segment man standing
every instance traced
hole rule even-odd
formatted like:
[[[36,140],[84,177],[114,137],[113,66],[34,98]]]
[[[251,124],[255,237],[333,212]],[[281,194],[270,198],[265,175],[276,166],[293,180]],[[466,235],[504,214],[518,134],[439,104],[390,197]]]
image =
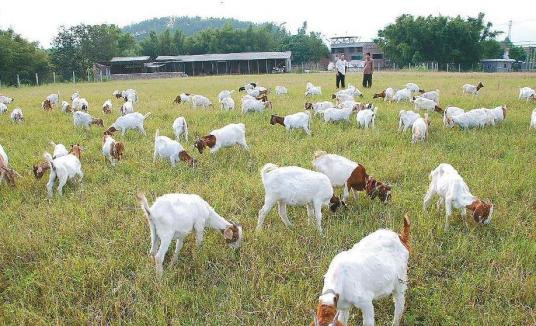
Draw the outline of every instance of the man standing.
[[[372,85],[373,62],[370,52],[365,53],[365,59],[363,71],[363,87],[368,88],[370,88]]]
[[[348,64],[344,57],[344,54],[340,54],[335,64],[336,72],[336,88],[338,89],[340,84],[343,88],[345,88],[345,79],[346,69]]]

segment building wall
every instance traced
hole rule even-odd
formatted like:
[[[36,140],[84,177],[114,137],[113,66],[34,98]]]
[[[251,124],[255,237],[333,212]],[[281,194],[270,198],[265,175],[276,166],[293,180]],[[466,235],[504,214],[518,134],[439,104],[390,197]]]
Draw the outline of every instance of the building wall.
[[[383,53],[374,42],[357,42],[359,43],[347,44],[332,44],[331,49],[331,58],[334,62],[336,55],[344,53],[347,61],[360,61],[364,60],[365,53],[370,52],[374,61],[376,68],[377,66],[384,67],[385,65],[385,59]]]

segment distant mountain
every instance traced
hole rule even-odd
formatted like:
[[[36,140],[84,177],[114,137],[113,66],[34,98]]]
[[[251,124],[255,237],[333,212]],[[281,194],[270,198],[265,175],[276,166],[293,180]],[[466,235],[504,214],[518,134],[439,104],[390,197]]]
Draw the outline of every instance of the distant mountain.
[[[218,18],[184,17],[169,16],[167,17],[153,18],[128,25],[122,28],[124,32],[132,34],[137,40],[141,40],[147,36],[151,30],[158,33],[162,32],[166,29],[174,30],[178,29],[182,30],[184,34],[189,36],[204,29],[213,28],[221,28],[230,23],[233,27],[241,29],[247,29],[250,24],[256,25],[251,22],[237,20],[232,18]]]

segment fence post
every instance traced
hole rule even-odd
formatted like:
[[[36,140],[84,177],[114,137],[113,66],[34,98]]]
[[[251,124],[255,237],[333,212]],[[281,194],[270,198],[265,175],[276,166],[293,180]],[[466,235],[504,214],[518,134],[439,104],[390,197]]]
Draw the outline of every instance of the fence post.
[[[100,70],[100,81],[102,82],[103,81],[103,77],[102,70]]]
[[[18,73],[17,76],[17,85],[20,89],[20,78]]]
[[[35,73],[36,85],[39,86],[39,84],[38,73]]]
[[[449,65],[447,62],[446,67],[447,74],[449,71]]]
[[[56,83],[56,75],[54,71],[53,74],[53,83]]]
[[[459,72],[461,72],[461,64],[459,64]]]
[[[73,76],[72,81],[73,79],[73,85],[75,82],[75,73],[73,70]]]

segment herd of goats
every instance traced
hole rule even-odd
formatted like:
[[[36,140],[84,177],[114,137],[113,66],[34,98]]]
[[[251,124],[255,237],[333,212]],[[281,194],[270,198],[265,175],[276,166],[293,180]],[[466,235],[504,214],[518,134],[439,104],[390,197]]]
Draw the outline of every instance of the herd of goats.
[[[400,234],[384,229],[377,230],[361,240],[350,249],[337,254],[332,260],[324,277],[324,284],[311,326],[347,325],[351,306],[362,310],[364,325],[374,325],[374,313],[373,300],[392,294],[395,306],[393,325],[399,325],[404,309],[408,262],[410,251],[410,219],[406,214]],[[372,199],[377,198],[385,204],[391,199],[391,186],[368,175],[364,166],[342,156],[319,151],[314,153],[312,170],[294,166],[280,166],[270,163],[264,165],[260,172],[265,191],[264,204],[258,214],[257,231],[261,230],[265,217],[277,202],[279,216],[287,227],[292,226],[287,214],[287,206],[306,206],[308,222],[313,222],[322,235],[322,207],[327,205],[332,212],[346,205],[351,191],[356,198],[358,192],[363,191]],[[219,215],[209,203],[196,194],[168,194],[158,197],[151,206],[143,193],[139,192],[136,197],[149,224],[151,243],[149,254],[154,259],[158,277],[162,276],[164,257],[172,241],[177,241],[170,265],[175,264],[186,236],[194,231],[197,245],[202,244],[205,227],[220,230],[226,243],[233,248],[240,247],[243,237],[242,226]],[[428,113],[437,112],[442,114],[445,127],[480,128],[501,123],[506,117],[507,108],[503,105],[492,109],[482,108],[468,111],[452,106],[442,109],[439,104],[440,94],[438,90],[426,92],[413,82],[400,89],[388,88],[372,97],[396,102],[409,101],[415,104],[415,110],[399,111],[399,131],[412,130],[413,143],[426,140],[431,122]],[[445,206],[445,230],[454,209],[458,209],[465,218],[468,210],[476,223],[487,224],[491,222],[494,207],[491,201],[480,199],[472,194],[464,180],[453,166],[443,163],[429,173],[430,185],[423,202],[425,210],[437,194],[437,207]],[[373,104],[357,102],[355,97],[363,97],[357,87],[351,86],[332,95],[333,101],[305,102],[304,111],[285,116],[271,115],[270,124],[282,124],[287,130],[301,129],[310,136],[312,115],[321,115],[325,122],[348,121],[355,111],[358,125],[364,128],[373,128],[377,109]],[[58,181],[57,191],[60,195],[64,186],[70,179],[83,179],[81,160],[83,147],[73,144],[69,150],[62,144],[51,143],[54,147],[53,154],[46,152],[43,161],[32,168],[37,180],[50,171],[49,181],[46,186],[49,197],[53,197],[53,185]],[[102,152],[104,156],[113,166],[120,161],[125,150],[125,144],[113,138],[114,133],[135,129],[145,136],[144,121],[151,113],[144,114],[134,111],[139,97],[134,89],[114,91],[112,96],[124,100],[120,108],[121,115],[103,134]],[[196,161],[177,140],[188,140],[188,124],[182,115],[172,125],[177,141],[159,134],[159,129],[155,134],[153,160],[166,159],[174,166],[181,161],[196,167]],[[212,154],[223,148],[238,145],[247,150],[245,123],[228,124],[194,140],[194,146],[201,154],[207,147]],[[70,104],[66,101],[59,102],[59,94],[50,94],[41,104],[46,112],[59,105],[64,113],[72,113],[74,126],[88,128],[92,125],[104,127],[103,120],[88,114],[89,103],[77,92],[72,95]],[[268,89],[252,82],[239,88],[239,92],[244,92],[241,103],[242,113],[259,112],[272,107]],[[21,175],[9,166],[8,155],[0,144],[0,180],[14,186],[16,177]],[[206,96],[183,93],[174,98],[177,104],[190,103],[193,108],[208,108],[213,104]],[[234,110],[233,91],[225,90],[217,95],[222,110]],[[312,97],[322,95],[322,88],[307,82],[305,96]],[[476,85],[463,84],[463,93],[477,95],[484,86],[481,82]],[[536,92],[529,87],[520,88],[519,99],[535,100]],[[0,94],[0,114],[6,113],[13,98]],[[11,113],[11,120],[16,123],[24,122],[23,110],[16,108]],[[105,100],[102,109],[105,114],[112,114],[113,100]],[[275,95],[289,94],[287,88],[277,85]],[[536,108],[532,113],[530,127],[536,129]],[[335,187],[343,187],[342,197],[335,196]],[[419,110],[424,110],[424,116],[420,116]]]

